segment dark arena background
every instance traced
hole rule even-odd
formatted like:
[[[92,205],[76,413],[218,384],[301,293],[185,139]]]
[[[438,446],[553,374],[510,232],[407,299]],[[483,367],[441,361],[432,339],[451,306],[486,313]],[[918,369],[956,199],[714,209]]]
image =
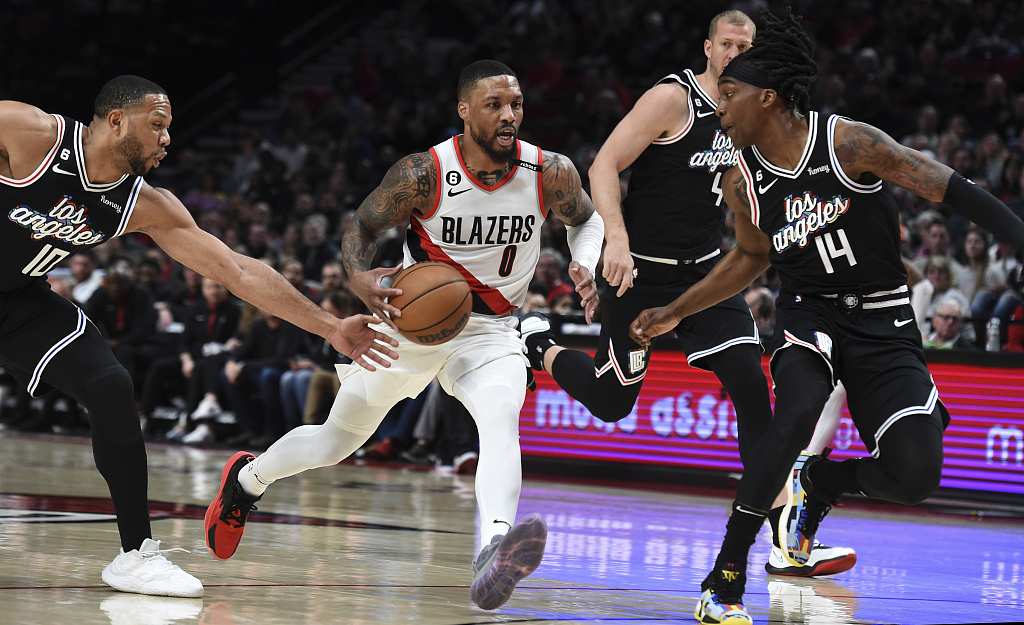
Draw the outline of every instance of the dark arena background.
[[[257,387],[237,406],[216,389],[196,405],[174,373],[190,307],[204,298],[195,275],[170,259],[145,235],[131,234],[104,243],[90,259],[65,262],[49,273],[50,287],[76,301],[111,341],[133,378],[147,449],[154,538],[192,552],[172,554],[174,563],[204,582],[203,599],[178,599],[117,593],[99,575],[117,551],[118,535],[108,491],[94,465],[85,410],[60,392],[34,399],[0,368],[0,622],[15,624],[251,624],[688,623],[722,538],[740,474],[734,404],[713,374],[691,367],[671,337],[658,343],[639,399],[629,417],[612,425],[597,419],[541,372],[523,407],[519,425],[525,479],[518,514],[541,513],[550,528],[543,562],[502,608],[488,613],[468,600],[477,529],[474,489],[475,424],[455,401],[425,395],[400,403],[365,447],[343,463],[283,480],[258,506],[235,558],[218,562],[206,552],[202,520],[229,455],[242,448],[258,453],[298,423],[323,423],[333,389],[286,412]],[[0,100],[17,100],[89,124],[98,88],[115,76],[135,73],[164,87],[174,108],[168,157],[145,180],[175,193],[201,227],[240,253],[264,259],[318,304],[333,294],[343,314],[362,309],[336,259],[354,211],[398,159],[463,132],[455,101],[459,71],[476,58],[497,58],[517,72],[525,98],[520,138],[571,158],[589,191],[588,170],[605,139],[644,92],[666,74],[705,70],[703,47],[710,19],[726,9],[780,14],[791,5],[814,42],[819,74],[811,93],[811,109],[869,123],[970,178],[1024,217],[1024,4],[1018,0],[848,0],[844,2],[605,0],[259,2],[0,0]],[[945,434],[942,482],[933,496],[917,506],[898,506],[847,495],[822,524],[821,540],[858,551],[855,568],[827,579],[763,575],[772,535],[764,529],[751,551],[745,605],[755,623],[947,623],[1024,621],[1024,253],[984,231],[977,251],[972,224],[946,207],[897,190],[904,258],[927,281],[931,257],[943,257],[954,290],[967,302],[956,347],[926,346],[926,360],[952,421]],[[594,353],[599,329],[585,324],[566,271],[569,251],[564,225],[550,217],[541,231],[555,273],[537,276],[535,307],[548,308],[559,342]],[[238,348],[260,311],[231,298],[238,328],[202,353],[211,358]],[[846,410],[830,446],[839,460],[868,454]],[[402,263],[402,228],[380,240],[375,265]],[[308,336],[312,350],[266,355],[291,371],[323,344]],[[774,328],[774,303],[750,304],[764,339]],[[105,285],[115,275],[127,276],[130,301],[111,299]],[[779,280],[770,269],[754,286],[776,294]],[[726,248],[735,243],[733,215],[726,212]],[[430,407],[444,425],[423,426]]]

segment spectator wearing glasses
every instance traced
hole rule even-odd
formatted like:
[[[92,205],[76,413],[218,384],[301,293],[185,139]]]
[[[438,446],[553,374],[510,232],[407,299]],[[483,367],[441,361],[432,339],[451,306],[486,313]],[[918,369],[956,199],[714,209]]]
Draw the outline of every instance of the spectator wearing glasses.
[[[960,301],[954,298],[948,297],[940,300],[931,319],[932,332],[928,335],[923,344],[924,348],[937,349],[947,349],[967,351],[979,351],[978,347],[971,341],[966,339],[961,333],[964,325],[966,311]]]

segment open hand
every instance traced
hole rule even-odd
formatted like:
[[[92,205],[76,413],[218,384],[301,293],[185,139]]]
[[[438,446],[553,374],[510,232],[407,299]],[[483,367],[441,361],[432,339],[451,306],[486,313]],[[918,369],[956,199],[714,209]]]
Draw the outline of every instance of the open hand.
[[[575,290],[581,298],[581,304],[584,310],[585,315],[585,319],[588,324],[592,323],[592,318],[599,301],[598,293],[594,279],[589,270],[576,261],[571,261],[569,268],[569,274],[575,285]]]
[[[384,367],[391,367],[390,360],[398,359],[398,354],[391,347],[397,346],[398,342],[395,338],[372,329],[368,325],[384,323],[384,320],[367,315],[355,315],[338,321],[335,331],[328,338],[336,350],[352,359],[354,363],[370,371],[375,371],[374,361]]]

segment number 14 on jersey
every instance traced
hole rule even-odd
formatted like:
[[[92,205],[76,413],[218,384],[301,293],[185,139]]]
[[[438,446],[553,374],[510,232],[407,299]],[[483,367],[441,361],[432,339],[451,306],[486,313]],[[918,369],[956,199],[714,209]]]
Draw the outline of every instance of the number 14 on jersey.
[[[828,274],[833,274],[835,270],[830,259],[837,259],[843,257],[847,258],[850,266],[855,266],[857,262],[851,246],[843,229],[838,229],[835,233],[840,242],[840,247],[837,248],[831,232],[827,232],[822,235],[815,237],[814,240],[825,269]]]

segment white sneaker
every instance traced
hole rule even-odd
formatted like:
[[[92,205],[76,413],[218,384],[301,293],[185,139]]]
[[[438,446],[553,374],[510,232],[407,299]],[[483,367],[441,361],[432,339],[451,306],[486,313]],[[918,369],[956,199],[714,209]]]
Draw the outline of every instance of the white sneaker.
[[[178,423],[165,434],[165,440],[172,442],[181,442],[183,438],[187,435],[186,427],[182,424]]]
[[[126,553],[122,549],[119,555],[102,572],[103,581],[119,591],[149,595],[198,598],[203,596],[203,586],[199,580],[171,563],[163,554],[173,551],[187,551],[179,548],[164,550],[159,549],[161,542],[146,538],[140,548]]]
[[[206,423],[200,423],[194,430],[181,438],[181,441],[186,444],[201,444],[215,441],[216,437],[211,427]]]
[[[162,597],[151,597],[139,595],[122,595],[109,596],[100,603],[100,607],[107,615],[112,625],[170,625],[176,621],[189,620],[194,621],[200,614],[203,608],[203,600],[194,598]]]
[[[191,415],[194,420],[200,420],[212,418],[218,415],[223,411],[215,399],[205,398],[197,405],[196,409]]]
[[[839,547],[831,547],[824,545],[815,539],[807,563],[803,565],[794,565],[786,559],[781,548],[773,546],[768,561],[765,566],[766,572],[773,575],[806,577],[834,575],[851,569],[857,563],[857,557],[854,549]]]

